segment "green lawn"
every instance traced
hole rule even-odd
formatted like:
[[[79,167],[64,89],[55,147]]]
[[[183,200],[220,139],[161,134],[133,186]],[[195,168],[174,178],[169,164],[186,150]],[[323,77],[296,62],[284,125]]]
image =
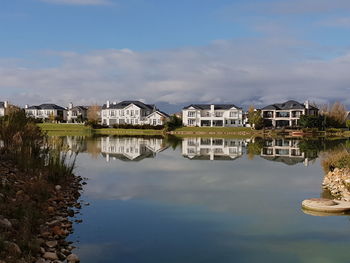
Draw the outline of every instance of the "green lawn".
[[[63,124],[45,123],[41,123],[37,125],[43,130],[46,131],[91,131],[91,128],[82,124]]]
[[[108,128],[104,129],[96,129],[92,131],[96,134],[107,135],[162,135],[164,134],[163,130],[159,130],[143,129],[121,129]]]

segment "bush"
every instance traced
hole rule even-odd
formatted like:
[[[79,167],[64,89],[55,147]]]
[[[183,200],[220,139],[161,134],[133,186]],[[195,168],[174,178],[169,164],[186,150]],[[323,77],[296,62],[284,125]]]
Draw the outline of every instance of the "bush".
[[[332,171],[336,168],[342,169],[343,168],[350,168],[350,154],[346,149],[342,148],[340,149],[334,150],[323,154],[322,163],[323,168],[325,172]]]
[[[334,133],[332,134],[338,133],[342,133],[345,131],[343,129],[337,128],[327,128],[326,131],[328,133]]]
[[[183,127],[182,126],[182,119],[176,116],[177,115],[172,115],[167,123],[166,122],[165,128],[167,131],[171,131],[176,129],[177,128]]]

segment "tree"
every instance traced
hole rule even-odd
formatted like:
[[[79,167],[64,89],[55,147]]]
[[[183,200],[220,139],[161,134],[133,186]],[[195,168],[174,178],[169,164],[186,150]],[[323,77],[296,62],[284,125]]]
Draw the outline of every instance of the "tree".
[[[174,114],[175,115],[170,116],[169,121],[165,124],[165,128],[167,131],[171,131],[176,129],[177,128],[182,126],[182,119],[178,117]]]
[[[320,129],[323,127],[323,123],[324,119],[322,116],[317,116],[305,115],[301,115],[299,121],[299,126],[302,128],[316,128]]]
[[[99,105],[95,104],[88,108],[87,115],[88,121],[92,123],[96,124],[100,121],[101,111],[101,107]]]
[[[248,121],[252,128],[257,130],[262,129],[264,125],[264,121],[261,115],[261,111],[254,108],[254,106],[250,106],[248,110]]]
[[[320,115],[324,117],[326,127],[330,127],[337,128],[345,127],[345,123],[348,113],[345,106],[339,102],[336,102],[332,105],[324,105],[320,107]]]

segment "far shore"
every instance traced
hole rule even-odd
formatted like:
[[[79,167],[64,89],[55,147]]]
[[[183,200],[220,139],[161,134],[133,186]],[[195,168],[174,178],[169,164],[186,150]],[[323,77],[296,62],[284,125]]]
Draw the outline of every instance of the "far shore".
[[[42,123],[37,125],[50,135],[62,136],[66,135],[79,136],[86,136],[95,134],[100,135],[126,135],[133,136],[131,135],[156,136],[164,136],[168,134],[181,137],[190,136],[215,136],[225,136],[250,138],[253,137],[274,137],[282,135],[288,135],[288,131],[283,133],[283,130],[254,130],[248,127],[182,127],[170,132],[164,130],[146,129],[120,129],[110,128],[94,129],[88,126],[81,124],[66,124]],[[350,131],[342,131],[344,132],[332,133],[319,132],[315,135],[305,134],[309,137],[350,137]]]

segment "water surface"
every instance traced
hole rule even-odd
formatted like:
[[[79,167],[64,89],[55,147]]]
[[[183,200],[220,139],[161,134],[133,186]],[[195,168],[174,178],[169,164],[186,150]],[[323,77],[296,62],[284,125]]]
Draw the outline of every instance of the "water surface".
[[[75,232],[71,237],[78,247],[76,251],[83,263],[98,262],[148,263],[163,262],[185,263],[210,262],[349,262],[350,236],[349,216],[319,217],[305,214],[300,207],[302,200],[323,195],[321,185],[324,173],[320,164],[319,152],[344,145],[346,141],[303,141],[283,139],[254,141],[224,138],[187,138],[180,140],[157,138],[125,137],[100,137],[94,138],[66,137],[65,141],[73,149],[80,151],[77,162],[77,174],[89,178],[81,199],[91,204],[81,209],[83,223],[74,225]]]

